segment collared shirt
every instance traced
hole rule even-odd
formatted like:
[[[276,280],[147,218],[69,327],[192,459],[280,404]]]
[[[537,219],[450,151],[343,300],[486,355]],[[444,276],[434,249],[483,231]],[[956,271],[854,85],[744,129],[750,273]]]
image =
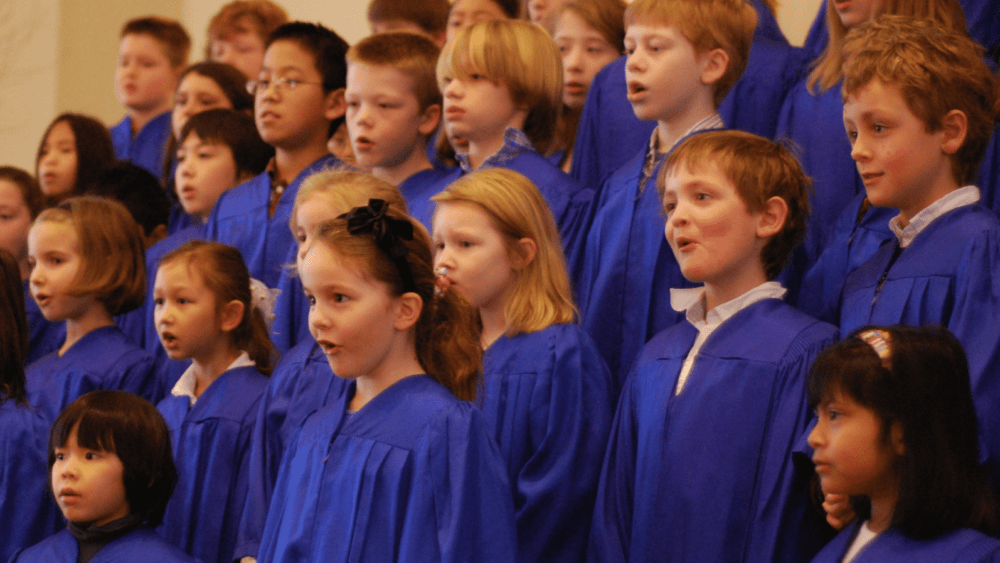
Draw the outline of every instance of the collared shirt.
[[[917,213],[904,228],[900,214],[889,221],[889,226],[898,239],[901,248],[906,248],[920,232],[936,219],[948,212],[957,208],[977,203],[980,199],[980,192],[976,186],[969,185],[951,192],[940,198],[923,210]]]
[[[190,399],[191,407],[195,404],[198,398],[195,394],[195,390],[197,385],[197,380],[194,371],[193,363],[181,376],[171,391],[171,395],[179,397],[186,396]],[[253,366],[256,364],[249,358],[247,351],[242,351],[239,357],[229,365],[225,371],[242,367]]]
[[[507,163],[526,151],[534,151],[533,145],[529,138],[520,130],[509,126],[504,132],[503,145],[498,151],[484,160],[480,167],[482,169],[505,167]],[[456,157],[464,173],[469,173],[475,170],[471,164],[468,153],[457,153]]]
[[[271,186],[268,216],[273,216],[276,207],[283,193],[289,184],[288,180],[279,177],[276,165],[276,158],[272,157],[265,169],[269,176],[271,181]]]
[[[718,129],[724,127],[724,123],[721,117],[717,112],[697,122],[682,135],[677,138],[671,146],[664,150],[659,145],[658,128],[655,127],[651,135],[646,157],[642,170],[642,174],[639,185],[640,192],[642,191],[653,173],[657,164],[682,140],[691,134],[698,131],[710,129]]]
[[[729,301],[721,304],[706,312],[706,304],[704,287],[681,289],[674,288],[670,290],[672,308],[676,311],[685,311],[687,320],[698,330],[698,335],[682,366],[674,394],[680,393],[690,373],[695,359],[706,340],[721,324],[742,310],[759,301],[772,298],[782,299],[787,290],[777,281],[768,281]]]

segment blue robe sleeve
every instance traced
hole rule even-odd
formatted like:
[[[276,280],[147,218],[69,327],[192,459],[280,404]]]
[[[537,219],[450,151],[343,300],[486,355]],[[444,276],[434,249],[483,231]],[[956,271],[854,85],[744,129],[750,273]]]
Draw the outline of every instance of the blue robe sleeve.
[[[146,563],[198,563],[198,561],[172,545],[147,527],[141,527],[114,540],[106,545],[91,559],[91,563],[117,563],[139,561]],[[40,543],[16,555],[11,559],[11,563],[74,563],[78,560],[79,552],[77,540],[69,533],[67,528]]]
[[[398,187],[406,202],[408,214],[419,221],[427,228],[428,232],[432,232],[432,220],[435,204],[429,199],[441,191],[455,174],[455,167],[440,166],[415,173],[402,182]]]
[[[171,112],[167,111],[155,117],[144,125],[133,138],[131,119],[127,117],[113,127],[110,132],[117,159],[126,160],[148,171],[160,182],[162,176],[166,146],[171,132]]]
[[[852,563],[984,563],[1000,561],[1000,541],[972,529],[958,529],[929,540],[910,539],[892,528],[878,535],[856,555]],[[811,562],[815,563],[840,563],[857,534],[859,523],[855,523],[844,530],[823,548]]]
[[[988,56],[996,62],[1000,62],[1000,0],[958,0],[962,6],[970,36],[979,44],[985,47]]]

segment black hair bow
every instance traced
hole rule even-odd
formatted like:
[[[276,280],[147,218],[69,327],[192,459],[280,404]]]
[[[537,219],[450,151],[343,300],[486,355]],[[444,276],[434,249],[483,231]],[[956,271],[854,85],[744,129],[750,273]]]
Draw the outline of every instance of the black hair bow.
[[[349,212],[341,216],[347,220],[347,230],[353,236],[371,234],[379,248],[387,254],[395,263],[402,279],[404,286],[404,292],[416,291],[415,283],[406,257],[409,251],[404,242],[413,240],[414,236],[413,224],[408,220],[393,217],[386,214],[390,204],[383,199],[369,199],[368,205],[354,208]]]

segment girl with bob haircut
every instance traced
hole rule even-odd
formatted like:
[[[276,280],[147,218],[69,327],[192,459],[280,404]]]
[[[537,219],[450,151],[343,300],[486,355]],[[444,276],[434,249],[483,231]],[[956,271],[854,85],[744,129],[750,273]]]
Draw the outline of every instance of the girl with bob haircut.
[[[439,287],[455,287],[477,310],[483,330],[481,342],[484,351],[483,388],[477,400],[505,458],[518,522],[518,561],[583,561],[601,466],[614,408],[611,375],[588,334],[575,323],[575,310],[555,223],[540,192],[526,177],[505,169],[479,170],[459,179],[433,198],[437,205],[434,220],[435,265]]]
[[[32,545],[57,531],[60,525],[57,507],[47,497],[44,435],[48,433],[48,422],[28,405],[26,393],[24,359],[28,351],[28,326],[26,322],[25,305],[17,262],[9,252],[0,247],[0,476],[0,519],[4,524],[0,529],[0,559],[8,561],[15,551]]]
[[[340,561],[514,561],[516,547],[513,508],[503,463],[479,410],[467,401],[475,399],[481,355],[473,310],[459,294],[448,290],[436,296],[429,236],[419,223],[377,199],[321,226],[302,258],[299,272],[310,303],[310,330],[325,353],[333,373],[349,381],[342,395],[304,420],[285,452],[269,510],[258,559],[264,561],[294,559]]]
[[[238,249],[215,242],[189,241],[160,260],[153,293],[155,325],[167,354],[172,360],[189,359],[193,361],[158,407],[169,428],[179,475],[178,486],[166,512],[161,533],[175,545],[202,561],[231,561],[236,539],[236,532],[246,498],[246,472],[252,433],[261,397],[272,369],[272,348],[265,319],[274,303],[267,287],[251,279]]]
[[[97,181],[106,169],[116,162],[111,136],[106,126],[95,118],[75,113],[64,113],[57,116],[46,129],[36,154],[35,170],[42,192],[46,197],[46,206],[53,206],[66,198],[82,194]]]
[[[160,414],[148,401],[124,391],[93,391],[75,400],[57,418],[49,434],[48,463],[51,476],[51,490],[69,523],[67,528],[13,557],[11,562],[24,563],[63,561],[155,561],[167,563],[190,563],[194,560],[170,544],[153,530],[160,523],[178,477],[172,458],[169,432]]]
[[[979,440],[966,356],[959,341],[943,327],[864,327],[819,354],[809,374],[808,397],[819,418],[808,439],[824,493],[848,495],[858,521],[845,529],[818,554],[813,562],[851,561],[855,563],[908,561],[992,561],[1000,552],[1000,541],[990,536],[997,533],[997,514],[993,496],[979,462]]]
[[[128,338],[115,324],[114,317],[136,309],[144,301],[146,284],[142,232],[126,208],[116,201],[90,196],[82,196],[69,199],[39,215],[29,233],[30,290],[44,317],[51,322],[65,321],[66,337],[58,349],[28,366],[27,375],[29,397],[52,421],[65,406],[86,392],[99,389],[121,389],[155,400],[156,386],[151,374],[153,359]]]

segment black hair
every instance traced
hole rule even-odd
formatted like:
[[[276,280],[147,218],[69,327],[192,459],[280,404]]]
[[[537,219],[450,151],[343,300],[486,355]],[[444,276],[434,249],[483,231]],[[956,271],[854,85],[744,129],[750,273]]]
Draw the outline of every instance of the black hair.
[[[25,361],[29,348],[29,329],[27,323],[24,294],[19,265],[13,255],[6,250],[0,249],[0,336],[0,391],[0,404],[10,399],[17,403],[26,404]]]
[[[93,117],[74,113],[62,113],[51,122],[43,134],[36,153],[35,167],[36,175],[42,156],[42,151],[52,128],[60,122],[66,122],[73,132],[77,156],[77,169],[76,184],[71,192],[48,200],[47,205],[51,206],[66,198],[82,194],[99,179],[105,170],[116,162],[113,144],[108,128],[101,122]]]
[[[55,449],[63,446],[75,427],[77,443],[84,448],[114,453],[122,462],[124,487],[131,514],[139,516],[152,527],[161,523],[168,502],[176,485],[177,473],[173,458],[168,428],[159,411],[147,400],[128,392],[103,390],[88,393],[75,400],[62,411],[54,423],[49,436],[48,465],[50,472],[55,460]]]
[[[993,536],[997,530],[997,514],[994,497],[979,463],[979,439],[966,355],[959,341],[945,327],[863,327],[820,354],[811,368],[807,388],[809,403],[814,407],[829,401],[839,393],[874,412],[882,424],[883,439],[888,442],[891,425],[898,424],[902,432],[905,451],[899,462],[899,495],[890,525],[907,536],[916,539],[929,539],[958,528],[973,528]],[[879,355],[859,334],[872,329],[887,331],[890,356],[885,365]],[[859,519],[870,518],[870,500],[863,497],[851,499]]]
[[[168,224],[171,205],[164,190],[156,178],[146,170],[129,162],[120,161],[105,170],[101,177],[87,190],[87,194],[113,199],[123,204],[128,210],[134,219],[142,228],[147,237],[159,226]]]
[[[203,142],[215,142],[228,146],[232,152],[238,175],[255,176],[263,172],[275,152],[274,148],[263,141],[257,131],[253,117],[244,113],[226,109],[211,109],[192,116],[182,128],[178,144],[183,143],[193,131]]]

